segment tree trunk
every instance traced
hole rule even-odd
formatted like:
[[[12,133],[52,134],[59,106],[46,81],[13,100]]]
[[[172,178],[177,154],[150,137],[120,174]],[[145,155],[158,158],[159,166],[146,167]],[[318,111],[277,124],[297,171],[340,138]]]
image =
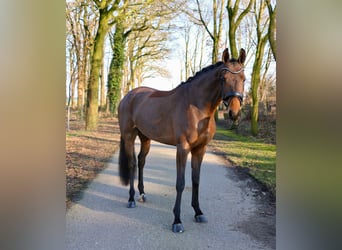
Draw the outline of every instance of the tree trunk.
[[[256,68],[258,67],[255,63],[253,67],[252,82],[252,103],[251,122],[251,129],[252,135],[256,136],[258,132],[258,112],[259,108],[258,103],[259,105],[258,90],[258,84],[260,80],[260,68]]]
[[[251,132],[255,137],[258,133],[258,118],[259,102],[259,98],[258,91],[260,83],[260,74],[262,66],[262,62],[264,53],[264,49],[266,44],[267,38],[267,33],[259,42],[257,46],[257,49],[255,59],[253,66],[252,81],[251,79],[252,89],[252,104],[251,125]]]
[[[276,5],[273,10],[269,0],[265,2],[267,2],[267,3],[270,19],[269,23],[268,36],[270,45],[273,55],[273,56],[276,61]]]
[[[185,41],[185,60],[184,64],[185,70],[184,68],[185,76],[185,82],[189,77],[189,50],[190,34],[190,28],[188,25],[185,29],[184,35]]]
[[[114,116],[117,112],[117,107],[120,100],[121,94],[121,89],[123,72],[122,72],[124,61],[124,52],[125,44],[124,29],[122,21],[118,20],[114,36],[113,57],[110,66],[108,78],[108,92],[110,103],[110,111]]]
[[[135,86],[134,87],[135,79],[135,68],[133,64],[135,63],[133,62],[132,58],[130,58],[130,74],[129,81],[127,83],[124,94],[128,93],[131,88],[132,90]]]
[[[105,86],[104,69],[104,65],[102,62],[101,71],[101,89],[100,94],[101,92],[100,99],[100,108],[101,110],[105,110],[106,105]]]
[[[71,107],[74,108],[75,106],[75,86],[76,84],[74,76],[74,62],[72,54],[73,54],[73,48],[72,46],[69,50],[69,76],[70,78],[69,95],[71,99]],[[68,106],[70,106],[69,100],[68,102]]]
[[[86,130],[93,130],[97,128],[98,120],[98,99],[99,81],[100,71],[102,63],[103,55],[103,49],[106,35],[108,31],[108,18],[106,13],[100,10],[99,24],[94,43],[94,47],[93,54],[91,62],[91,66],[87,94],[87,99],[86,122]]]
[[[218,37],[214,37],[213,40],[212,58],[212,64],[215,64],[218,60],[218,47],[219,39]]]
[[[238,58],[238,52],[236,42],[236,29],[231,21],[230,23],[229,21],[229,44],[232,58]]]
[[[84,102],[84,96],[85,90],[84,85],[85,87],[84,71],[83,62],[80,62],[79,60],[78,67],[78,83],[77,92],[78,96],[77,103],[77,108],[80,112],[83,108]]]
[[[70,89],[71,93],[71,107],[74,108],[75,108],[76,104],[75,103],[75,80],[73,79],[71,83],[71,91]]]

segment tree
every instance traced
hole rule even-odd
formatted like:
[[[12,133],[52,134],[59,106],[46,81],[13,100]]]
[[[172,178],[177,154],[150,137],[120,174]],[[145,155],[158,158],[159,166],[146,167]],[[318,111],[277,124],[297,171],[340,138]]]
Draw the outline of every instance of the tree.
[[[190,65],[189,58],[190,50],[189,52],[190,46],[190,38],[191,26],[187,24],[184,28],[183,37],[184,37],[185,47],[185,53],[184,69],[185,79],[188,79],[189,77]]]
[[[186,80],[187,79],[205,66],[206,61],[204,60],[205,48],[205,44],[207,37],[205,29],[203,29],[203,26],[195,25],[186,21],[183,29],[182,36],[184,39],[184,44],[185,46],[183,51],[185,60],[184,63],[184,76],[182,80]]]
[[[67,73],[68,73],[69,79],[69,93],[68,108],[70,107],[74,108],[75,106],[75,101],[74,103],[75,97],[76,77],[76,71],[75,54],[74,52],[75,48],[73,43],[68,40],[67,47],[67,63],[69,63],[69,69]]]
[[[264,104],[264,106],[265,106],[267,102],[267,98],[270,87],[269,85],[272,84],[273,80],[272,77],[268,77],[267,74],[271,64],[272,60],[272,53],[270,48],[268,48],[266,60],[264,60],[264,65],[261,67],[265,69],[264,70],[261,77],[261,81],[259,85],[259,98],[260,102]]]
[[[125,52],[126,42],[128,35],[132,32],[135,27],[137,22],[133,22],[133,25],[128,25],[127,19],[135,16],[139,8],[143,9],[142,3],[137,3],[137,4],[133,1],[125,0],[123,5],[120,9],[120,11],[117,16],[117,22],[116,22],[114,35],[111,36],[112,57],[109,70],[108,77],[107,88],[107,92],[109,104],[109,110],[111,114],[115,115],[117,111],[117,107],[120,100],[122,90],[123,68],[125,60]],[[145,28],[146,21],[146,17],[142,25],[141,29]]]
[[[237,30],[241,23],[241,22],[245,16],[249,13],[255,1],[256,0],[249,0],[249,2],[246,8],[241,12],[239,7],[240,5],[240,0],[236,0],[233,6],[232,0],[228,0],[226,8],[228,12],[229,28],[228,34],[230,50],[233,58],[238,58],[239,54],[238,55],[238,50],[236,42],[236,34]]]
[[[269,20],[268,38],[273,55],[273,56],[276,61],[276,3],[274,7],[273,8],[270,0],[266,0],[270,21]]]
[[[103,111],[106,109],[106,101],[107,103],[106,95],[106,91],[105,84],[106,86],[105,79],[105,69],[104,62],[101,67],[100,76],[100,110]]]
[[[144,78],[143,74],[147,69],[155,60],[157,58],[162,59],[162,54],[163,56],[168,49],[162,46],[161,45],[165,38],[164,35],[157,30],[152,29],[148,29],[144,31],[136,31],[132,33],[129,39],[128,46],[127,54],[128,66],[128,80],[124,88],[124,94],[128,92],[131,89],[140,85]],[[150,66],[149,71],[151,72],[152,68]]]
[[[193,75],[198,71],[200,70],[205,66],[204,61],[204,49],[206,36],[205,35],[205,31],[197,26],[196,25],[195,41],[195,45],[192,47],[194,48],[193,53],[194,54],[190,55],[190,67],[192,75]]]
[[[268,32],[264,30],[268,27],[269,18],[264,17],[264,12],[266,5],[265,1],[261,1],[258,7],[255,2],[254,6],[256,26],[256,33],[257,39],[255,55],[253,67],[253,70],[251,82],[252,106],[251,123],[251,131],[253,135],[258,135],[258,115],[259,107],[258,109],[259,102],[259,98],[258,91],[261,80],[260,76],[261,72],[262,64],[264,56],[265,46],[268,40]]]
[[[75,59],[73,55],[73,51],[74,47],[72,43],[71,45],[68,49],[69,55],[68,60],[69,58],[69,94],[67,106],[68,107],[67,112],[67,130],[69,130],[70,126],[69,127],[70,117],[70,108],[73,107],[74,107],[74,99],[75,81],[75,71],[76,73],[75,66]]]
[[[133,50],[129,53],[130,69],[130,80],[127,86],[126,91],[134,87],[136,82],[139,87],[144,79],[158,75],[169,77],[169,73],[165,67],[161,66],[158,62],[166,58],[170,50],[165,43],[167,41],[169,33],[168,28],[162,28],[161,26],[163,22],[167,22],[166,18],[165,20],[160,20],[153,29],[148,29],[144,31],[140,32],[135,32],[134,36],[129,40],[134,41]]]
[[[212,0],[212,17],[213,25],[211,30],[210,31],[209,25],[209,21],[206,21],[200,4],[198,0],[196,0],[197,9],[199,17],[200,18],[194,17],[194,14],[189,12],[185,11],[195,22],[195,23],[203,25],[203,26],[210,37],[212,41],[212,64],[216,63],[218,60],[218,53],[219,45],[222,33],[222,28],[224,11],[224,0]]]
[[[87,71],[89,64],[89,57],[91,53],[94,37],[95,28],[97,21],[93,2],[89,0],[81,0],[77,1],[67,2],[66,7],[67,25],[67,29],[68,41],[72,44],[73,48],[73,52],[76,58],[77,72],[77,107],[80,112],[82,118],[83,116],[83,110],[85,101],[84,98],[86,87],[87,78],[88,78]]]
[[[124,28],[122,18],[119,18],[116,24],[115,32],[111,39],[111,43],[113,52],[113,54],[110,65],[108,76],[107,90],[109,103],[109,110],[111,114],[116,114],[117,106],[121,97],[120,92],[121,94],[122,71],[124,62],[125,48],[125,41],[127,36],[124,32]]]
[[[153,70],[157,73],[165,73],[165,70],[157,66],[153,65],[153,61],[163,59],[168,51],[168,49],[164,43],[167,39],[170,32],[170,27],[169,23],[175,12],[182,2],[178,3],[178,1],[154,0],[149,0],[151,1],[140,3],[130,3],[123,12],[122,18],[125,25],[121,27],[124,28],[120,33],[123,39],[113,39],[115,48],[117,41],[121,45],[123,58],[126,53],[126,57],[128,69],[124,70],[122,68],[124,63],[123,60],[120,64],[121,69],[119,69],[119,65],[114,66],[120,71],[119,81],[117,86],[122,86],[114,91],[118,97],[120,97],[121,92],[126,93],[137,84],[140,85],[142,81],[145,77],[143,73],[147,68],[150,72]],[[125,82],[123,84],[121,76],[125,73],[127,74]],[[112,103],[117,106],[119,98],[116,98],[116,103]]]
[[[110,29],[115,23],[115,18],[113,14],[117,10],[119,6],[120,0],[94,0],[99,12],[99,21],[95,38],[94,43],[93,53],[91,59],[89,80],[87,93],[86,126],[86,130],[93,130],[97,128],[98,118],[98,99],[99,83],[100,71],[103,61],[103,54],[104,48],[105,38]]]

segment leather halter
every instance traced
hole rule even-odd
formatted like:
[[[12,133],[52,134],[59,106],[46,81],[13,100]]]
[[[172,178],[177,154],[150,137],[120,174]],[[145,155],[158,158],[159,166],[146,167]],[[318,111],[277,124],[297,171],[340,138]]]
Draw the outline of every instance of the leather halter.
[[[228,93],[223,95],[222,99],[225,106],[228,107],[229,105],[229,104],[228,100],[233,97],[237,97],[239,99],[240,103],[240,105],[242,105],[243,99],[243,93],[238,92],[234,91]],[[228,68],[229,67],[225,67],[221,70],[224,71],[228,71],[230,73],[234,74],[238,74],[244,71],[244,67],[243,67],[237,71],[233,71]]]

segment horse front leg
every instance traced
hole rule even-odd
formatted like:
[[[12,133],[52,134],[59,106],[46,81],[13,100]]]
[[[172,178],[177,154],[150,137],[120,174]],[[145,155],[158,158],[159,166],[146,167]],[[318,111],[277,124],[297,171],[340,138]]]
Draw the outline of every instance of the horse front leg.
[[[204,147],[197,148],[191,151],[192,157],[191,156],[192,177],[192,207],[194,208],[195,214],[195,221],[199,223],[206,223],[207,221],[206,217],[203,214],[200,208],[199,203],[199,193],[200,173],[201,165],[206,149],[205,145]]]
[[[184,232],[184,228],[180,219],[180,212],[182,193],[184,189],[185,185],[185,170],[187,158],[189,151],[188,147],[186,147],[182,145],[177,145],[177,155],[176,160],[177,168],[177,172],[176,189],[177,193],[175,205],[173,210],[174,216],[174,221],[172,227],[172,231],[176,233]]]

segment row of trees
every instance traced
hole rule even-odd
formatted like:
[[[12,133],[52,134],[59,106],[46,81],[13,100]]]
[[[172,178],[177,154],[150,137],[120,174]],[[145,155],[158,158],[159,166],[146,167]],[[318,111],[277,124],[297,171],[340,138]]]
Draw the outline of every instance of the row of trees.
[[[120,97],[137,83],[139,85],[145,77],[142,72],[156,72],[160,74],[165,74],[164,70],[158,66],[155,62],[164,58],[168,51],[165,43],[168,39],[170,29],[169,25],[170,21],[183,3],[179,1],[155,0],[140,1],[126,0],[77,0],[67,2],[66,6],[67,24],[67,51],[69,70],[70,92],[70,105],[77,107],[82,115],[85,107],[86,130],[91,130],[97,127],[99,103],[102,107],[115,114]],[[112,54],[106,89],[104,81],[104,53],[107,37],[109,38]],[[77,106],[74,101],[76,82],[77,82]],[[125,80],[124,73],[128,76]]]
[[[70,105],[77,107],[82,115],[85,107],[86,130],[91,130],[97,127],[98,110],[99,106],[114,114],[117,109],[117,105],[122,95],[132,88],[140,85],[144,79],[156,74],[167,76],[168,72],[157,63],[168,56],[171,37],[182,35],[184,42],[184,58],[182,80],[184,80],[206,65],[206,48],[210,47],[211,63],[216,63],[219,59],[219,53],[223,47],[229,47],[233,57],[238,57],[239,46],[246,48],[253,65],[253,70],[251,84],[251,93],[253,101],[252,124],[252,133],[257,134],[258,107],[260,86],[266,76],[270,61],[276,59],[275,34],[275,28],[276,4],[268,0],[250,0],[242,1],[222,0],[192,1],[176,0],[147,0],[143,1],[127,0],[73,0],[66,3],[67,27],[67,49],[68,75],[70,90]],[[112,52],[106,84],[104,74],[104,53],[107,42],[111,46]],[[74,102],[75,91],[77,86],[77,103]],[[273,58],[266,56],[270,54],[268,50],[272,51]],[[194,31],[196,35],[192,37]]]
[[[200,29],[205,31],[212,47],[211,55],[212,63],[218,62],[218,53],[229,44],[231,55],[237,59],[239,48],[243,47],[247,49],[247,53],[250,57],[246,60],[253,63],[251,79],[251,86],[249,94],[252,98],[251,132],[255,135],[258,133],[258,126],[259,102],[265,99],[266,92],[269,88],[265,85],[274,83],[274,78],[268,75],[271,63],[276,61],[276,5],[275,1],[267,0],[248,0],[244,1],[238,0],[211,0],[211,4],[205,5],[197,0],[188,2],[188,8],[185,12],[192,24],[198,25]],[[191,66],[196,64],[196,57],[189,57],[192,53],[196,54],[198,46],[203,48],[203,39],[197,40],[194,46],[189,45],[187,36],[184,36],[185,46],[185,66],[184,71],[186,76],[190,70],[193,71]],[[224,34],[222,29],[227,29],[228,33]],[[221,43],[225,35],[226,41]],[[199,64],[197,70],[204,65]],[[193,60],[189,62],[189,58],[193,58]],[[191,47],[194,48],[191,53]]]

